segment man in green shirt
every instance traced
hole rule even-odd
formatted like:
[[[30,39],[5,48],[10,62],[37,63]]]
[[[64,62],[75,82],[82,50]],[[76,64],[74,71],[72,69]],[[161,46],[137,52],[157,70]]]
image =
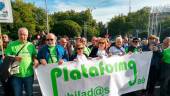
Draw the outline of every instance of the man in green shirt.
[[[38,59],[42,65],[50,64],[54,63],[56,64],[57,62],[59,66],[60,65],[64,63],[64,61],[67,61],[68,59],[68,57],[66,51],[63,46],[59,45],[56,43],[57,39],[57,37],[52,33],[50,33],[46,35],[46,45],[45,45],[41,48],[38,50],[38,56],[37,54]]]
[[[18,35],[19,39],[15,41],[10,42],[5,51],[5,55],[11,55],[16,56],[15,58],[19,63],[19,73],[16,74],[11,77],[11,85],[14,92],[14,96],[21,96],[24,88],[27,96],[32,96],[33,94],[33,87],[34,75],[33,66],[36,67],[38,66],[38,60],[36,58],[37,53],[36,50],[35,46],[31,43],[27,41],[28,36],[28,32],[27,28],[20,28],[18,31]],[[18,56],[15,55],[19,52]],[[18,51],[21,50],[20,52]]]
[[[160,96],[170,96],[170,85],[169,87],[170,81],[170,37],[168,37],[164,39],[163,44],[164,48],[162,54],[162,61],[163,63],[161,65],[161,77],[160,80],[161,78],[160,82],[161,80],[160,85]]]

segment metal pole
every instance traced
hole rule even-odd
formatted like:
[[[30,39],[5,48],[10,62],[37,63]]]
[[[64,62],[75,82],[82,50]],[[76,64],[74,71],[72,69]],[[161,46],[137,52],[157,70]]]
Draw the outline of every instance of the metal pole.
[[[151,24],[151,14],[152,14],[150,10],[149,18],[148,22],[149,20],[148,25],[148,38],[150,34]]]
[[[131,0],[129,0],[129,13],[131,13]]]
[[[46,13],[46,26],[47,30],[46,28],[47,33],[49,33],[49,26],[48,21],[49,23],[48,16],[48,11],[47,4],[47,0],[45,0]]]
[[[87,38],[87,25],[85,21],[84,22],[84,37]]]

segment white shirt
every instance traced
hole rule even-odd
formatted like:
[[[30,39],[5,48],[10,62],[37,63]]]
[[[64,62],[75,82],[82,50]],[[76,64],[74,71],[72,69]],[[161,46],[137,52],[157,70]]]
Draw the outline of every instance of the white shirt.
[[[107,55],[106,51],[104,50],[99,50],[98,48],[97,56],[100,57],[106,57]]]
[[[110,46],[109,53],[111,53],[113,55],[121,55],[125,53],[125,49],[123,47],[119,48],[118,48],[114,46],[112,46],[111,48]]]
[[[82,64],[87,61],[88,61],[87,57],[83,54],[82,55],[78,55],[77,53],[77,59],[80,64]]]

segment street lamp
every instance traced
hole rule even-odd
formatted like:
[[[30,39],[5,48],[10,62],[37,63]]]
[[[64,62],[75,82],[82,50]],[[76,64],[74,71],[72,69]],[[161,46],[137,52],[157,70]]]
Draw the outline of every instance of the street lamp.
[[[129,13],[131,13],[131,0],[129,0]]]
[[[46,13],[46,26],[47,30],[46,28],[47,33],[49,33],[49,26],[48,21],[49,23],[48,16],[48,11],[47,4],[47,0],[45,0]]]

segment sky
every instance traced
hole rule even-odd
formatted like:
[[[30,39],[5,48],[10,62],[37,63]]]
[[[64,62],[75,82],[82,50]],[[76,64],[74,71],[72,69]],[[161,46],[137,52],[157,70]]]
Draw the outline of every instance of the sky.
[[[85,10],[88,8],[90,8],[92,11],[92,15],[94,19],[98,22],[102,21],[104,23],[109,22],[111,18],[120,14],[122,14],[127,15],[127,14],[129,11],[129,5],[131,5],[131,11],[134,12],[146,6],[152,7],[159,6],[157,7],[164,6],[170,6],[170,0],[130,0],[132,2],[130,3],[129,4],[129,0],[51,0],[47,0],[47,3],[48,13],[51,13],[61,11],[74,10],[78,12]],[[37,6],[40,7],[45,8],[45,0],[25,0],[25,2],[29,2],[33,3]]]

